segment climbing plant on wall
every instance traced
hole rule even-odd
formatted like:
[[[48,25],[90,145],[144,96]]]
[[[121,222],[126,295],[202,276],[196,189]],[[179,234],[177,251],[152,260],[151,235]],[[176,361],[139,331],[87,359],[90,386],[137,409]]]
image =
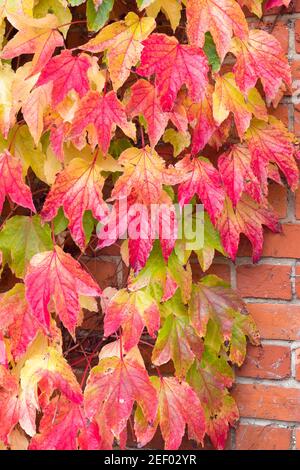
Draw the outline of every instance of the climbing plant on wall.
[[[245,359],[247,338],[254,344],[259,344],[259,333],[241,298],[223,279],[204,273],[210,268],[216,252],[235,260],[241,233],[252,243],[254,263],[261,257],[264,225],[276,233],[280,228],[277,216],[267,202],[269,180],[296,189],[298,182],[298,141],[269,111],[291,87],[290,67],[277,39],[264,30],[250,28],[246,19],[250,12],[260,18],[263,11],[290,3],[284,0],[218,0],[87,0],[1,0],[0,131],[0,196],[1,216],[0,249],[3,279],[10,273],[8,286],[1,288],[0,309],[0,447],[15,449],[96,449],[127,448],[127,430],[138,447],[147,446],[159,428],[167,450],[180,447],[184,434],[201,446],[206,434],[216,449],[224,448],[229,428],[238,421],[238,407],[229,391],[234,381],[234,365],[240,366]],[[120,288],[99,286],[83,260],[97,257],[114,244],[129,272]],[[95,312],[100,327],[83,334],[81,327],[88,311]],[[196,266],[203,274],[195,283],[191,266]]]

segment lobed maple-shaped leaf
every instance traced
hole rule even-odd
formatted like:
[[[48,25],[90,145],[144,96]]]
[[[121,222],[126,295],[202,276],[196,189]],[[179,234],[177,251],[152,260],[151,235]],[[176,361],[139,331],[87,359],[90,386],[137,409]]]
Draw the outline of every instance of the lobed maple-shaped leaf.
[[[159,328],[160,322],[160,316],[158,306],[154,298],[146,290],[133,292],[129,292],[124,288],[115,294],[110,300],[105,309],[104,328],[104,334],[106,337],[110,336],[122,326],[122,336],[124,347],[124,351],[127,351],[138,344],[145,325],[150,336],[154,337]]]
[[[219,126],[232,112],[233,115],[238,134],[242,141],[245,132],[248,128],[251,122],[252,114],[259,119],[266,121],[268,118],[265,104],[257,90],[253,87],[249,92],[246,99],[238,87],[232,73],[228,73],[224,75],[216,77],[215,89],[213,93],[213,115],[216,122]]]
[[[200,227],[200,231],[195,222],[196,217],[192,216],[191,221],[192,232],[184,233],[181,238],[177,240],[174,250],[178,258],[180,264],[187,264],[193,250],[197,257],[202,270],[204,272],[209,269],[214,259],[215,251],[218,251],[224,255],[224,250],[222,246],[219,234],[213,225],[207,212],[205,212],[199,216]],[[187,300],[189,300],[188,296]]]
[[[158,155],[156,151],[148,146],[140,149],[132,147],[125,150],[118,159],[118,163],[124,167],[124,172],[117,181],[112,192],[112,198],[117,199],[128,197],[133,189],[138,192],[140,201],[146,205],[159,202],[163,191],[163,184],[175,184],[179,182],[183,173],[171,166],[166,169],[164,160]]]
[[[180,294],[183,302],[186,303],[190,297],[192,281],[192,273],[190,265],[187,261],[182,264],[174,252],[170,256],[166,262],[163,256],[162,251],[157,243],[155,243],[147,262],[143,268],[136,276],[130,274],[128,281],[128,289],[133,291],[138,290],[151,285],[156,293],[157,300],[162,301],[166,301],[172,297],[178,288],[180,289]]]
[[[1,177],[0,184],[0,213],[2,210],[4,201],[6,196],[9,196],[13,202],[31,210],[32,212],[36,212],[32,199],[30,188],[24,183],[22,173],[22,165],[20,160],[12,155],[8,150],[6,150],[0,154],[0,173]]]
[[[55,396],[44,409],[44,413],[39,426],[39,433],[32,437],[30,444],[29,450],[75,450],[78,448],[77,437],[79,433],[79,429],[84,426],[83,416],[83,412],[78,404],[68,400],[63,396]]]
[[[16,362],[25,354],[29,345],[31,344],[39,330],[39,325],[33,316],[30,308],[25,298],[24,284],[17,283],[12,289],[0,296],[0,331],[8,332],[7,334],[10,339],[11,352]]]
[[[118,99],[116,93],[112,91],[103,96],[96,91],[90,91],[81,101],[77,110],[72,124],[71,133],[71,138],[76,138],[81,137],[86,128],[89,128],[89,136],[95,146],[97,143],[104,154],[108,151],[113,132],[116,126],[120,127],[128,137],[135,139],[135,128],[134,124],[127,121],[127,117],[124,105]],[[90,130],[91,125],[96,135]]]
[[[76,404],[81,404],[83,399],[81,389],[71,368],[60,352],[50,346],[43,354],[37,354],[30,357],[22,368],[20,378],[21,382],[20,409],[20,423],[25,432],[31,436],[35,435],[36,423],[35,425],[36,412],[40,407],[38,392],[38,385],[42,383],[44,392],[47,393],[49,400],[55,389],[58,390],[72,402]]]
[[[231,360],[239,365],[241,365],[245,357],[246,351],[246,334],[254,344],[258,344],[259,340],[258,333],[253,320],[251,316],[246,314],[246,309],[244,304],[235,291],[232,290],[226,283],[216,276],[209,275],[201,279],[197,284],[193,285],[191,298],[189,304],[189,315],[192,326],[201,337],[207,336],[208,321],[212,321],[217,325],[218,333],[221,339],[220,344],[228,340]]]
[[[267,188],[267,180],[269,163],[275,163],[283,173],[288,183],[293,191],[297,188],[299,180],[299,172],[297,164],[295,160],[296,152],[294,135],[290,133],[282,123],[271,115],[268,122],[259,121],[258,119],[253,119],[249,128],[245,136],[252,158],[252,168],[255,175],[262,184],[266,192]]]
[[[229,198],[225,199],[223,210],[217,222],[216,226],[220,233],[223,246],[230,257],[235,260],[237,252],[241,233],[245,234],[250,241],[253,249],[253,262],[258,261],[262,253],[263,241],[263,230],[262,225],[264,225],[274,232],[280,232],[281,228],[277,217],[269,206],[265,203],[258,204],[248,196],[244,195],[238,203],[235,210]]]
[[[89,419],[95,419],[105,423],[109,430],[117,437],[122,433],[132,412],[134,402],[138,403],[142,410],[144,415],[149,423],[153,423],[157,410],[157,394],[155,389],[151,383],[139,352],[135,347],[126,355],[121,358],[111,354],[112,358],[105,354],[100,360],[99,364],[91,370],[84,394],[84,403],[86,414]]]
[[[88,273],[83,270],[81,266],[70,254],[64,253],[60,246],[55,246],[53,250],[37,254],[32,258],[28,267],[25,279],[26,297],[31,307],[33,315],[39,322],[46,332],[49,332],[50,322],[49,303],[52,298],[55,310],[66,328],[74,335],[80,312],[79,295],[91,296],[95,297],[101,295],[101,290]]]
[[[263,30],[254,29],[249,32],[249,37],[245,40],[234,38],[232,45],[231,50],[237,58],[237,60],[233,68],[237,85],[243,93],[247,93],[250,89],[254,87],[258,79],[260,79],[264,89],[266,96],[269,101],[273,100],[276,96],[283,82],[290,86],[291,84],[291,71],[286,57],[279,42],[275,37]]]
[[[67,50],[63,50],[58,56],[52,57],[45,68],[42,71],[36,84],[36,87],[52,82],[52,102],[53,106],[57,106],[71,90],[75,90],[81,98],[88,92],[90,87],[87,73],[92,64],[89,56],[82,54],[77,56],[73,55],[71,51]]]
[[[31,75],[36,74],[42,70],[51,58],[56,48],[64,45],[63,37],[57,30],[58,24],[58,20],[55,15],[49,14],[42,18],[32,18],[19,15],[11,15],[8,16],[9,21],[15,28],[19,30],[15,36],[6,44],[1,53],[1,59],[11,59],[22,54],[34,54],[32,65]]]
[[[178,197],[179,203],[182,207],[189,202],[196,193],[201,200],[206,210],[209,214],[213,222],[215,223],[221,213],[224,201],[225,195],[220,174],[212,164],[207,159],[187,156],[176,164],[176,168],[183,173],[183,181],[178,188]]]
[[[146,7],[147,15],[156,18],[161,10],[169,20],[174,33],[180,22],[182,9],[181,0],[150,0],[142,3],[141,9]]]
[[[25,122],[26,121],[29,130],[34,140],[35,145],[37,146],[40,140],[44,127],[44,114],[50,104],[51,100],[51,96],[52,84],[48,83],[37,88],[33,89],[25,103],[23,104],[22,111]]]
[[[8,437],[10,433],[19,420],[19,405],[18,401],[19,385],[17,380],[15,376],[4,366],[0,364],[0,440],[7,444],[8,444]]]
[[[213,86],[209,85],[204,95],[199,103],[194,103],[189,106],[188,113],[188,118],[190,122],[195,122],[193,128],[191,154],[195,155],[201,151],[206,145],[210,140],[214,133],[217,129],[217,125],[214,118],[213,113],[213,105],[212,100]]]
[[[170,450],[175,450],[179,448],[187,426],[189,439],[195,440],[198,444],[202,444],[205,431],[205,419],[200,400],[193,389],[185,381],[179,382],[178,379],[171,377],[152,377],[151,380],[157,390],[159,398],[158,414],[154,425],[149,426],[144,415],[142,410],[138,407],[135,416],[135,433],[140,446],[146,445],[153,437],[156,431],[158,425],[159,425],[165,444],[165,449]]]
[[[51,238],[50,228],[47,224],[42,226],[40,216],[36,215],[32,217],[24,216],[15,216],[7,220],[0,233],[0,249],[3,254],[3,265],[7,262],[17,277],[23,278],[25,274],[26,268],[30,260],[35,254],[52,249],[53,245]]]
[[[163,111],[171,111],[180,89],[183,85],[187,86],[192,100],[199,101],[203,96],[208,83],[208,64],[206,56],[199,47],[179,44],[177,38],[168,36],[155,33],[143,42],[144,47],[141,57],[141,63],[136,72],[145,77],[155,74],[155,81]]]
[[[176,242],[177,234],[177,225],[176,212],[171,200],[167,193],[160,188],[161,194],[158,200],[155,199],[155,194],[153,193],[154,202],[153,206],[147,199],[150,195],[146,187],[141,189],[138,195],[135,188],[127,196],[123,196],[123,188],[126,192],[126,187],[122,187],[115,204],[106,221],[106,225],[102,227],[98,234],[99,241],[98,248],[102,248],[111,245],[126,235],[128,239],[128,244],[129,264],[137,272],[144,267],[153,246],[155,237],[160,239],[164,259],[168,260]],[[156,175],[151,172],[150,165],[146,173],[150,175],[149,179]],[[169,174],[173,180],[175,174],[174,169],[171,169]],[[142,154],[144,150],[134,149]],[[164,173],[157,173],[160,179]],[[151,189],[150,184],[148,184],[148,189]],[[119,189],[116,184],[114,189]],[[146,199],[144,198],[144,192],[146,195]],[[111,195],[115,196],[114,191]],[[160,185],[157,180],[156,184]]]
[[[222,62],[230,47],[231,39],[233,35],[245,40],[248,35],[248,28],[245,16],[236,0],[189,0],[187,3],[186,15],[187,13],[187,32],[190,43],[203,48],[205,37],[205,33],[209,30],[213,38],[219,56]]]
[[[127,112],[130,118],[139,115],[143,115],[147,123],[147,130],[151,146],[154,147],[157,143],[164,132],[170,118],[176,126],[182,129],[182,119],[178,120],[178,113],[176,113],[176,104],[175,106],[174,113],[168,113],[163,111],[160,102],[156,87],[146,80],[140,79],[131,87],[131,95],[126,107]]]
[[[258,202],[260,202],[262,196],[260,184],[253,172],[251,165],[251,154],[246,144],[235,144],[226,152],[219,157],[218,162],[218,166],[221,177],[227,193],[235,208],[244,191],[249,194],[252,198]]]
[[[232,386],[234,375],[233,371],[224,357],[206,348],[200,361],[196,359],[188,374],[188,381],[197,394],[202,404],[205,416],[206,426],[206,432],[210,438],[215,448],[221,450],[225,447],[230,425],[233,426],[239,417],[238,409],[234,400],[228,392],[227,388]]]
[[[97,36],[81,47],[81,49],[95,53],[98,53],[107,50],[107,58],[108,68],[113,85],[113,88],[116,92],[123,84],[130,75],[131,68],[137,64],[140,58],[143,47],[141,43],[152,32],[155,27],[155,20],[150,17],[139,18],[135,13],[129,12],[124,20],[110,24],[100,31]]]
[[[58,174],[55,181],[48,194],[41,213],[42,218],[46,221],[52,220],[56,215],[60,207],[63,207],[64,213],[69,220],[69,229],[74,240],[82,250],[86,246],[86,240],[83,224],[83,218],[85,211],[91,210],[95,218],[100,221],[104,219],[108,212],[107,206],[103,199],[102,192],[104,179],[101,175],[102,168],[95,159],[91,162],[78,158],[72,159],[67,167]]]
[[[176,376],[180,379],[185,378],[188,371],[194,361],[195,357],[201,358],[203,349],[203,344],[202,340],[196,333],[193,327],[190,325],[186,307],[181,301],[180,295],[177,291],[175,295],[161,306],[161,312],[164,319],[163,325],[159,331],[158,336],[152,354],[152,361],[154,365],[159,366],[172,360],[175,368]]]

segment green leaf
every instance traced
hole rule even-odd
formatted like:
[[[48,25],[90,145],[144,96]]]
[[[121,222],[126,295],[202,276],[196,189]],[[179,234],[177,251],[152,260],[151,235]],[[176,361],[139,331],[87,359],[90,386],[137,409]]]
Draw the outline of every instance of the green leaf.
[[[204,211],[204,221],[203,219],[204,226],[203,241],[202,246],[198,249],[193,249],[198,258],[199,263],[203,271],[207,271],[211,265],[213,261],[216,250],[225,256],[225,254],[218,231],[214,227],[207,213]],[[175,252],[179,259],[181,263],[186,264],[191,254],[192,250],[188,248],[190,246],[194,244],[196,245],[196,234],[198,238],[200,233],[196,233],[193,219],[193,227],[194,238],[187,240],[183,235],[182,239],[178,239],[175,246]]]
[[[64,212],[62,208],[59,208],[58,212],[56,216],[53,220],[54,230],[54,234],[57,235],[63,231],[68,227],[69,220],[65,217]]]
[[[112,140],[110,145],[109,152],[107,152],[115,158],[118,158],[122,152],[128,148],[132,147],[132,145],[129,140],[130,139],[125,138],[121,138],[121,139]]]
[[[83,217],[83,227],[85,235],[86,243],[87,244],[89,243],[91,236],[95,226],[98,222],[94,218],[91,211],[89,210],[87,211],[85,211]]]
[[[174,157],[177,157],[185,148],[189,147],[191,141],[191,137],[189,132],[180,132],[175,130],[175,129],[170,128],[165,131],[165,132],[163,136],[163,140],[165,143],[169,143],[173,146],[174,152]]]
[[[87,3],[86,13],[88,29],[95,32],[99,31],[99,29],[103,27],[106,22],[109,18],[109,15],[112,9],[114,4],[114,0],[104,0],[97,10],[96,10],[94,5],[93,0],[88,0]]]
[[[17,216],[13,217],[6,222],[0,234],[0,249],[3,253],[4,263],[2,264],[8,263],[11,269],[18,278],[23,278],[26,270],[27,265],[31,258],[36,254],[45,251],[52,250],[53,246],[51,236],[50,228],[48,224],[43,225],[40,216],[36,215],[32,217],[26,216]]]
[[[78,6],[84,3],[87,0],[69,0],[68,3],[72,6]]]
[[[159,366],[172,360],[174,364],[176,374],[179,379],[183,379],[194,361],[195,357],[201,358],[203,349],[203,343],[201,339],[190,324],[187,314],[187,309],[182,302],[179,294],[177,292],[172,298],[161,306],[163,316],[167,315],[163,325],[158,334],[157,340],[152,353],[152,361],[155,365]]]
[[[205,35],[205,43],[203,47],[203,49],[208,59],[209,64],[212,68],[212,71],[215,72],[219,70],[220,68],[221,63],[219,57],[217,53],[215,44],[211,35],[208,31]]]

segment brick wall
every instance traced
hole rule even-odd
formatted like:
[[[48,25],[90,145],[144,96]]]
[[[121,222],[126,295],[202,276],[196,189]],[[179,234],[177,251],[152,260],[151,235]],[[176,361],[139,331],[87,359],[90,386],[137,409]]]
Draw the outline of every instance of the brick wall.
[[[227,448],[252,450],[263,449],[300,449],[300,190],[295,196],[284,188],[272,183],[270,190],[270,201],[280,215],[283,229],[282,234],[275,235],[266,231],[262,260],[255,265],[252,264],[250,246],[244,238],[241,244],[238,261],[234,264],[223,258],[218,258],[210,271],[230,281],[245,299],[261,333],[262,339],[261,347],[249,347],[246,361],[242,368],[237,371],[237,378],[233,393],[239,406],[241,418],[238,427],[231,433]],[[300,0],[294,0],[289,8],[280,13],[277,9],[265,16],[262,21],[250,17],[249,22],[274,34],[281,43],[291,63],[293,73],[294,89],[293,96],[287,94],[273,113],[300,137]],[[89,269],[103,287],[111,284],[113,278],[119,287],[123,284],[126,274],[120,264],[120,259],[114,247],[101,252],[101,257],[88,262]],[[185,443],[182,448],[190,448],[189,444]],[[157,440],[153,447],[161,445]]]
[[[259,348],[249,347],[246,361],[242,368],[237,371],[237,380],[233,392],[239,407],[241,418],[238,428],[232,432],[230,446],[234,449],[300,449],[300,191],[295,195],[275,184],[270,187],[270,201],[280,215],[283,229],[282,234],[275,235],[266,231],[262,261],[252,265],[250,246],[246,240],[242,240],[236,265],[222,259],[216,261],[216,268],[219,273],[221,264],[224,273],[230,276],[232,286],[236,288],[244,298],[261,332],[262,344]],[[274,14],[265,16],[258,26],[273,32],[288,55],[292,67],[293,79],[293,96],[285,96],[273,114],[280,119],[300,138],[300,1],[296,0],[284,14],[278,15],[278,9]],[[254,26],[259,23],[255,19]]]

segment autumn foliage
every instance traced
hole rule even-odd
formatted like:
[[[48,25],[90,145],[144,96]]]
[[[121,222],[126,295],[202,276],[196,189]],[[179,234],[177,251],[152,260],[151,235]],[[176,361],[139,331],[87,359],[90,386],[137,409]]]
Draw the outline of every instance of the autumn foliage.
[[[245,359],[247,338],[254,344],[259,344],[259,333],[241,298],[218,276],[206,275],[216,252],[236,260],[241,233],[252,243],[254,262],[260,259],[263,243],[263,225],[275,232],[280,230],[279,220],[267,201],[269,180],[286,181],[293,191],[298,186],[298,144],[294,136],[269,112],[291,88],[291,69],[278,41],[263,29],[249,29],[246,17],[249,12],[260,17],[265,10],[289,4],[289,0],[221,0],[86,0],[1,0],[0,5],[2,43],[0,73],[0,203],[1,213],[0,250],[2,268],[13,280],[0,299],[0,447],[15,449],[98,449],[125,448],[129,439],[139,447],[147,446],[159,429],[167,449],[178,449],[184,435],[202,445],[207,435],[216,449],[224,449],[229,428],[238,421],[238,408],[229,391],[234,381],[234,365],[240,366]],[[130,267],[128,277],[120,288],[98,286],[83,259],[96,257],[111,244],[120,247],[123,268]],[[202,226],[204,237],[194,250],[185,236],[180,236],[176,205],[182,213],[187,204],[203,204]],[[94,312],[99,327],[83,334],[82,327],[89,312]],[[148,222],[152,206],[157,208],[154,217],[156,232]],[[195,283],[192,267],[196,265],[204,275]],[[170,236],[164,236],[161,229],[171,222]],[[135,237],[130,228],[134,225],[139,235]],[[126,240],[119,236],[128,231]]]

